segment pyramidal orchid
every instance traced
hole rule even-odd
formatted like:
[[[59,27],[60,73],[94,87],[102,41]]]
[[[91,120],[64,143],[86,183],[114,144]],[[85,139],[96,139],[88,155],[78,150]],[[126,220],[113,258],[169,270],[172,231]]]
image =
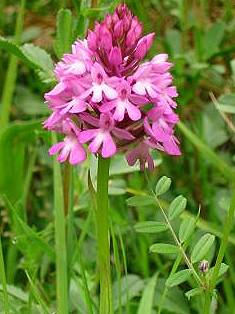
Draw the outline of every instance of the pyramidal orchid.
[[[96,217],[98,261],[100,282],[100,314],[106,314],[113,313],[112,305],[111,272],[110,268],[108,186],[110,157],[120,152],[125,153],[128,164],[132,166],[139,160],[141,170],[145,169],[146,164],[151,171],[155,166],[151,154],[151,150],[159,150],[171,155],[180,155],[179,142],[174,134],[174,128],[179,119],[175,112],[176,104],[174,98],[178,96],[176,89],[172,84],[172,76],[169,71],[172,65],[165,54],[158,54],[151,60],[143,62],[154,40],[154,33],[143,36],[141,23],[132,14],[125,4],[120,4],[112,15],[107,15],[103,22],[95,24],[94,30],[89,30],[86,39],[76,41],[72,46],[72,52],[65,54],[55,67],[55,73],[58,83],[52,90],[44,95],[52,114],[44,123],[44,127],[63,135],[64,139],[50,147],[49,155],[57,154],[59,163],[67,161],[74,166],[86,160],[88,151],[98,156],[97,187],[96,199],[97,203]]]
[[[103,22],[95,24],[94,30],[89,30],[86,39],[76,41],[72,46],[72,52],[64,55],[61,61],[56,64],[55,71],[58,83],[51,91],[44,95],[52,114],[44,123],[45,128],[64,134],[64,143],[55,144],[50,150],[50,154],[59,153],[58,159],[61,163],[67,160],[72,164],[79,164],[86,159],[86,144],[88,144],[88,151],[106,158],[121,152],[125,153],[129,164],[133,165],[133,160],[140,161],[141,169],[144,169],[146,161],[149,168],[153,168],[151,149],[157,149],[171,155],[180,155],[179,143],[174,134],[174,127],[178,120],[175,110],[176,106],[174,99],[177,95],[176,89],[172,84],[172,75],[168,72],[172,65],[168,60],[167,54],[158,54],[150,61],[142,62],[154,40],[154,33],[142,36],[142,26],[137,17],[133,16],[125,4],[120,4],[116,9],[113,15],[107,15]],[[145,148],[145,154],[140,148]]]

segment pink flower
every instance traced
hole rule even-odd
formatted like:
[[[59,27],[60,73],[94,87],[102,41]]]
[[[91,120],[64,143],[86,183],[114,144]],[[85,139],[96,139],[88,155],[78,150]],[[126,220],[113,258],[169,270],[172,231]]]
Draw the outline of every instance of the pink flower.
[[[92,94],[92,96],[91,100],[96,103],[101,101],[103,98],[103,93],[107,98],[108,99],[115,99],[117,96],[117,92],[113,88],[108,85],[110,79],[107,75],[102,67],[102,66],[97,63],[95,63],[91,69],[92,86],[88,90],[83,93],[81,97],[85,98],[90,95]]]
[[[110,118],[112,117],[102,114],[101,113],[99,124],[99,128],[97,129],[91,129],[80,132],[79,139],[81,143],[86,143],[91,141],[89,148],[92,153],[97,153],[97,152],[102,145],[101,155],[105,158],[106,158],[110,157],[116,153],[116,146],[110,133],[112,130],[114,126],[114,121]]]
[[[138,146],[128,152],[126,156],[127,161],[130,166],[133,166],[139,159],[140,164],[140,168],[143,172],[144,171],[146,162],[148,165],[149,170],[153,170],[154,168],[154,163],[152,158],[149,152],[149,146],[147,143],[143,142],[142,142],[138,144]]]
[[[107,15],[103,22],[95,24],[94,30],[89,30],[87,39],[76,41],[72,46],[72,52],[65,54],[55,67],[55,72],[58,82],[56,86],[49,92],[45,94],[45,99],[52,112],[51,116],[43,123],[44,127],[65,135],[64,140],[51,147],[49,154],[58,153],[58,159],[61,163],[68,159],[71,164],[78,164],[87,158],[84,147],[86,143],[91,153],[96,154],[101,154],[104,158],[108,158],[119,152],[124,152],[130,165],[139,160],[142,171],[146,164],[152,170],[154,165],[151,155],[151,149],[157,149],[171,155],[180,155],[179,143],[174,133],[174,127],[178,121],[178,117],[174,110],[176,103],[174,99],[178,95],[176,89],[172,84],[173,78],[169,71],[172,65],[168,60],[167,54],[158,54],[151,60],[141,63],[153,43],[154,37],[153,33],[142,36],[143,28],[137,17],[133,16],[125,4],[120,4],[112,15]]]
[[[126,112],[131,120],[136,121],[138,121],[141,117],[141,112],[137,105],[134,103],[138,101],[138,96],[132,99],[131,96],[131,88],[129,84],[125,81],[123,81],[118,85],[117,89],[118,93],[118,97],[114,100],[110,102],[104,104],[100,107],[100,111],[102,112],[106,112],[111,111],[115,108],[113,116],[114,119],[118,121],[122,121],[124,118]],[[141,99],[143,104],[144,100],[145,99],[139,97],[139,104],[141,104]]]
[[[115,154],[117,149],[115,143],[113,139],[114,135],[117,138],[125,140],[133,140],[134,138],[128,131],[122,130],[115,127],[115,123],[111,115],[107,114],[101,114],[99,122],[95,119],[88,116],[83,119],[88,122],[94,126],[98,124],[99,128],[95,128],[82,131],[79,135],[79,142],[84,143],[91,142],[89,148],[92,153],[97,153],[102,145],[101,154],[104,158],[110,157]]]
[[[58,161],[63,162],[67,160],[68,159],[71,164],[74,165],[83,162],[86,158],[86,153],[84,149],[80,143],[78,139],[80,132],[80,131],[74,123],[68,118],[65,119],[65,120],[61,122],[58,126],[58,130],[61,132],[66,134],[66,135],[63,141],[53,145],[49,150],[49,154],[52,155],[59,153],[58,157],[57,158]]]
[[[82,162],[86,159],[86,153],[84,149],[80,143],[78,141],[77,137],[73,135],[67,135],[62,142],[59,142],[54,145],[50,148],[49,153],[51,155],[53,155],[59,152],[59,154],[57,160],[61,162],[63,162],[67,160],[68,159],[70,163],[70,164],[74,165],[78,164]]]

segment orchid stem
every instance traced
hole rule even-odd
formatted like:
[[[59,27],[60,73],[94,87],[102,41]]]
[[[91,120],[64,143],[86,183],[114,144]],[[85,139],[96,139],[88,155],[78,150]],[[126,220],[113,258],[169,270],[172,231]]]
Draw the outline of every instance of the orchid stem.
[[[105,159],[99,156],[98,161],[97,186],[97,206],[96,215],[97,235],[98,257],[99,276],[100,284],[100,314],[108,314],[112,313],[112,302],[111,279],[110,261],[109,230],[109,219],[108,196],[108,187],[109,173],[110,159]]]

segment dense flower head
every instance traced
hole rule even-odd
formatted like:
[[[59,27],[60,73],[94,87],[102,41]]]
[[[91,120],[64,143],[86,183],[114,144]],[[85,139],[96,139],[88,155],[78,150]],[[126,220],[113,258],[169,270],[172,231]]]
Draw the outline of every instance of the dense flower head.
[[[142,36],[142,26],[137,17],[132,14],[125,4],[120,4],[116,9],[113,15],[107,15],[103,22],[95,24],[94,30],[89,30],[87,39],[76,41],[72,46],[72,52],[64,55],[62,60],[58,62],[55,68],[55,73],[58,83],[51,91],[44,95],[52,114],[44,123],[44,128],[64,134],[64,140],[52,146],[48,153],[53,154],[58,153],[58,159],[61,163],[67,160],[72,164],[82,163],[86,158],[85,144],[91,153],[100,154],[105,158],[111,157],[118,152],[124,152],[129,164],[133,166],[138,159],[143,170],[146,163],[151,170],[154,166],[150,150],[155,149],[163,151],[170,155],[180,155],[179,143],[174,134],[174,126],[178,121],[178,117],[174,111],[177,105],[174,99],[177,95],[176,87],[172,85],[172,76],[169,71],[172,65],[168,60],[167,54],[158,54],[150,61],[142,62],[151,46],[154,39],[154,33]]]

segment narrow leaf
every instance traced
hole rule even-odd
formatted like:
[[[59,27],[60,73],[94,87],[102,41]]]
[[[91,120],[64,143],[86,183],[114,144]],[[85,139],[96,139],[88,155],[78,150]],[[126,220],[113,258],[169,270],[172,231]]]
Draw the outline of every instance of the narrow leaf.
[[[179,251],[177,246],[169,244],[159,243],[155,243],[157,244],[153,244],[150,248],[150,252],[154,253],[167,254],[177,254]]]
[[[192,263],[195,263],[201,261],[205,256],[208,252],[213,244],[214,240],[215,240],[215,236],[210,234],[205,234],[199,241],[194,248],[191,257]]]
[[[171,220],[175,218],[181,214],[185,209],[187,204],[187,199],[180,195],[181,196],[176,197],[171,203],[168,210],[169,212],[169,219]]]
[[[171,287],[177,286],[178,285],[188,280],[191,275],[191,271],[190,269],[187,269],[180,271],[173,274],[166,280],[166,286]]]
[[[156,186],[155,192],[157,196],[158,196],[165,193],[166,192],[167,192],[170,187],[171,183],[171,179],[165,176],[164,176],[162,177],[161,177]]]
[[[17,212],[16,208],[12,205],[8,198],[5,195],[4,199],[7,206],[13,218],[14,223],[16,227],[15,228],[16,235],[20,237],[22,239],[24,236],[26,240],[24,243],[25,246],[26,242],[29,246],[33,243],[36,247],[39,253],[45,253],[49,257],[54,260],[55,255],[53,250],[51,246],[41,238],[37,232],[36,232],[25,223],[21,218]]]
[[[126,200],[128,206],[139,206],[137,207],[144,206],[155,205],[156,201],[155,201],[154,197],[149,196],[145,195],[147,196],[137,195],[139,196],[134,196]]]
[[[158,274],[155,274],[149,281],[145,288],[139,305],[137,314],[143,314],[143,313],[147,314],[151,314],[152,312],[154,298],[154,294],[155,290],[156,282]]]
[[[9,307],[9,303],[7,289],[6,275],[5,270],[3,255],[2,249],[1,236],[0,237],[0,280],[2,284],[3,296],[3,308],[5,313],[8,314],[10,313]]]
[[[27,271],[26,270],[26,274],[29,281],[30,285],[32,289],[33,294],[36,300],[43,310],[43,313],[47,314],[51,313],[50,312],[46,304],[42,298],[39,291],[37,287],[32,280],[29,275]]]
[[[219,274],[218,272],[218,277],[220,277],[226,273],[228,271],[229,267],[227,264],[223,263],[220,265]],[[213,266],[209,271],[207,275],[209,277],[213,274],[214,268]]]
[[[56,42],[55,46],[56,50],[56,53],[59,58],[66,52],[69,52],[71,48],[71,32],[72,18],[72,14],[70,10],[68,9],[60,9],[58,12],[57,17],[57,21]]]
[[[192,289],[185,293],[185,295],[188,299],[189,301],[190,299],[190,298],[201,294],[203,291],[203,289],[201,288],[196,288]]]
[[[195,228],[195,219],[193,218],[186,218],[188,219],[184,219],[181,223],[179,231],[179,239],[182,243],[186,241],[193,233]]]
[[[161,222],[150,221],[146,221],[144,222],[140,222],[134,225],[134,228],[136,232],[143,233],[155,233],[162,232],[167,230],[167,225],[165,223]]]

